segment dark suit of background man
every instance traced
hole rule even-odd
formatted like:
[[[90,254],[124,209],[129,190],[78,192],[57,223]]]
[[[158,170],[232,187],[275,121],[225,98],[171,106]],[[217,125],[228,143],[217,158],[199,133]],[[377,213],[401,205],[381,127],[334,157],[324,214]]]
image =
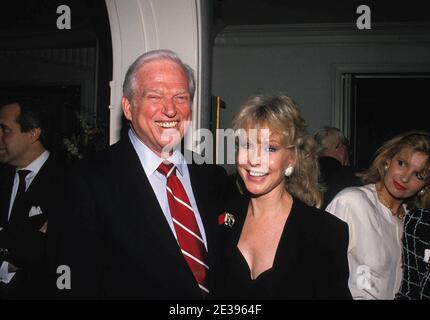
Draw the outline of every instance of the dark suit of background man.
[[[41,138],[44,133],[40,111],[32,100],[22,99],[14,99],[0,102],[0,162],[2,163],[0,175],[0,260],[1,267],[0,274],[0,299],[10,299],[45,298],[47,294],[47,267],[46,236],[48,217],[58,189],[57,182],[61,180],[61,176],[59,168],[43,145]]]
[[[321,179],[326,188],[322,208],[325,209],[326,207],[338,192],[347,187],[360,185],[359,179],[356,177],[353,169],[350,165],[349,152],[349,144],[348,140],[338,128],[326,126],[316,133],[314,137],[317,143],[319,150],[319,163],[321,175]]]
[[[122,109],[130,125],[129,131],[120,141],[94,159],[84,162],[74,175],[66,205],[62,254],[59,263],[67,265],[71,268],[71,290],[64,290],[65,298],[172,299],[200,299],[208,296],[217,272],[212,268],[216,253],[214,236],[216,232],[218,215],[222,212],[221,190],[227,187],[222,183],[227,174],[219,167],[207,165],[186,164],[182,152],[171,147],[180,144],[191,117],[195,84],[193,72],[172,51],[160,50],[146,53],[137,59],[128,69],[123,88]],[[206,258],[204,262],[205,268],[201,273],[192,272],[189,257],[182,246],[178,234],[185,231],[173,215],[167,188],[169,184],[167,176],[157,170],[162,163],[175,163],[176,174],[189,198],[188,213],[199,228],[193,233],[198,234],[204,247]],[[206,284],[202,285],[197,279],[204,271]]]

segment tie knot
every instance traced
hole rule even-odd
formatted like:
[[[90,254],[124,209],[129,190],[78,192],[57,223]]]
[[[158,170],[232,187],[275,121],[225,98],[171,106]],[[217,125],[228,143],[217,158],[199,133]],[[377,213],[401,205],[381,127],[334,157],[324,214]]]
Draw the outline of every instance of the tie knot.
[[[166,164],[165,163],[161,163],[157,170],[159,172],[164,175],[168,178],[172,173],[175,174],[175,167],[174,165],[170,163]]]
[[[26,177],[31,171],[29,170],[18,170],[18,173],[20,181],[23,181]]]

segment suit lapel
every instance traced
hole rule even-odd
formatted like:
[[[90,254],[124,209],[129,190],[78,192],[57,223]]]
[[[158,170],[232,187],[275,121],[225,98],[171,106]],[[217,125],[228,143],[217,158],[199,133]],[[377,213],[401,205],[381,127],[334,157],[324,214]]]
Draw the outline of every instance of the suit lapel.
[[[210,202],[208,190],[208,186],[212,183],[208,181],[209,177],[205,175],[201,167],[195,164],[189,164],[188,167],[192,189],[198,208],[204,224],[208,223],[207,219],[210,213]]]
[[[127,213],[127,219],[138,222],[134,232],[139,234],[135,237],[140,237],[142,241],[149,243],[161,253],[158,261],[167,261],[173,267],[185,290],[194,290],[196,298],[200,296],[200,290],[195,284],[195,279],[185,260],[177,242],[159,204],[153,189],[145,173],[139,158],[135,150],[128,137],[120,142],[120,149],[117,153],[118,158],[114,161],[120,164],[120,170],[117,172],[122,176],[117,178],[123,182],[124,186],[130,193],[126,201],[132,201],[130,209]],[[200,213],[205,230],[209,248],[212,244],[213,224],[208,218],[211,214],[216,218],[216,214],[210,211],[211,196],[208,190],[208,185],[206,171],[198,166],[188,166],[193,193]],[[209,259],[211,259],[211,250],[209,250]]]
[[[224,209],[225,203],[218,203],[221,201],[219,188],[226,186],[220,186],[218,181],[215,180],[219,178],[215,176],[213,169],[206,165],[198,165],[193,163],[188,165],[191,184],[195,200],[202,220],[206,235],[208,250],[208,256],[210,269],[209,276],[209,285],[212,291],[215,287],[219,277],[222,276],[219,272],[220,268],[219,264],[220,262],[218,257],[221,251],[220,245],[221,245],[219,236],[222,235],[219,230],[223,226],[218,226],[218,217]]]
[[[2,174],[0,177],[0,224],[3,228],[7,224],[8,220],[8,213],[10,205],[10,199],[13,186],[14,179],[15,173],[15,167],[9,167],[3,170]]]
[[[208,247],[211,247],[212,237],[214,233],[213,231],[215,218],[220,213],[214,212],[215,206],[210,204],[215,203],[214,199],[210,198],[211,194],[213,196],[208,189],[208,187],[214,185],[209,181],[209,177],[205,173],[202,166],[194,164],[189,164],[188,167],[192,189],[195,200],[202,220],[205,231],[208,244]]]
[[[153,189],[145,173],[137,154],[128,137],[121,144],[123,150],[118,153],[121,166],[120,174],[124,174],[123,180],[127,183],[127,187],[133,194],[132,198],[134,202],[135,210],[131,210],[130,214],[136,215],[131,217],[132,221],[141,221],[145,226],[145,230],[151,230],[142,236],[147,237],[146,241],[157,241],[157,245],[162,247],[166,253],[175,257],[185,263],[174,236],[159,204]]]
[[[32,207],[39,207],[42,212],[38,218],[42,222],[46,220],[46,209],[43,205],[47,202],[40,203],[44,199],[49,198],[49,195],[44,194],[46,191],[48,185],[53,183],[52,179],[57,178],[53,175],[57,173],[51,170],[54,163],[51,155],[40,169],[23,196],[19,204],[17,204],[16,209],[14,206],[13,214],[25,212],[25,218],[27,220],[29,212]]]
[[[53,159],[52,161],[52,156],[49,156],[49,157],[40,169],[38,173],[34,178],[32,182],[25,193],[25,197],[31,198],[31,197],[35,192],[35,190],[44,190],[43,186],[47,185],[50,181],[48,181],[52,178],[56,178],[49,175],[50,169],[52,165]]]
[[[300,212],[306,210],[298,199],[294,198],[291,211],[281,236],[273,264],[274,269],[277,274],[276,279],[283,279],[283,280],[273,284],[277,287],[277,292],[284,292],[284,296],[288,299],[294,299],[300,291],[304,280],[297,276],[299,272],[304,274],[306,269],[309,265],[303,265],[303,255],[312,254],[312,252],[303,252],[308,250],[307,241],[304,242],[305,235],[307,232],[307,226],[303,224],[303,219]],[[289,282],[290,286],[284,287],[281,285]]]

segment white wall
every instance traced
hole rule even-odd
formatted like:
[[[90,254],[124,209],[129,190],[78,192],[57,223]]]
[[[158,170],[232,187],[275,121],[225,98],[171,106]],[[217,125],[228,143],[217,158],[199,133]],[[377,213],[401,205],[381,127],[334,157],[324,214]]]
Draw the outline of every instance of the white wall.
[[[225,128],[230,127],[232,117],[238,110],[240,104],[249,94],[281,91],[291,96],[299,105],[312,133],[325,125],[341,125],[336,115],[340,106],[339,99],[339,72],[430,72],[430,26],[412,25],[378,26],[366,31],[360,31],[348,25],[320,25],[261,26],[229,27],[217,36],[213,52],[212,93],[221,97],[226,103],[227,109],[221,112],[221,127]]]
[[[111,28],[113,47],[113,79],[111,85],[111,113],[110,140],[112,144],[119,139],[121,126],[121,112],[120,101],[122,94],[122,83],[126,72],[130,64],[139,56],[145,52],[156,49],[169,49],[178,53],[184,62],[190,65],[196,72],[197,88],[193,110],[193,129],[200,127],[200,102],[202,98],[200,80],[202,57],[202,40],[206,31],[201,28],[201,0],[106,0]]]

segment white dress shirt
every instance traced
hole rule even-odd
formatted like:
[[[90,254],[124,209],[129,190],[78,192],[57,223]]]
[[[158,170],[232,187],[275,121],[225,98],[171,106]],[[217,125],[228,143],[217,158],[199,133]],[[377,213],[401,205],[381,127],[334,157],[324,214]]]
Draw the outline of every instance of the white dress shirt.
[[[26,167],[24,168],[17,168],[15,174],[14,182],[11,197],[9,211],[8,215],[8,219],[10,219],[11,209],[12,211],[13,204],[15,200],[19,184],[19,179],[18,170],[27,170],[31,171],[27,175],[25,179],[26,185],[26,189],[24,190],[27,190],[38,173],[43,165],[47,160],[48,159],[50,154],[49,151],[45,150],[41,155]]]
[[[42,167],[49,157],[50,154],[46,149],[42,154],[27,166],[23,168],[16,168],[13,186],[11,196],[9,209],[8,216],[9,221],[12,209],[16,196],[18,189],[19,183],[19,179],[18,170],[27,170],[31,171],[27,175],[25,179],[26,187],[25,185],[25,190],[27,190]],[[9,262],[2,262],[0,269],[0,282],[9,283],[12,279],[15,273],[8,273],[9,266]]]
[[[167,198],[167,177],[156,170],[163,161],[163,159],[158,156],[143,143],[137,136],[134,131],[130,129],[128,134],[132,144],[137,153],[146,175],[157,198],[158,202],[173,233],[177,240],[177,237]],[[206,236],[201,217],[196,203],[191,184],[188,168],[185,159],[180,151],[175,149],[172,155],[166,160],[175,165],[177,169],[176,171],[178,179],[180,180],[188,196],[196,218],[196,221],[207,250],[207,245]]]
[[[402,277],[402,245],[403,223],[400,219],[393,215],[390,210],[379,201],[374,183],[360,187],[346,188],[337,195],[327,207],[326,210],[346,222],[349,227],[349,238],[348,257],[350,274],[349,279],[349,288],[354,299],[393,299],[400,288]]]

